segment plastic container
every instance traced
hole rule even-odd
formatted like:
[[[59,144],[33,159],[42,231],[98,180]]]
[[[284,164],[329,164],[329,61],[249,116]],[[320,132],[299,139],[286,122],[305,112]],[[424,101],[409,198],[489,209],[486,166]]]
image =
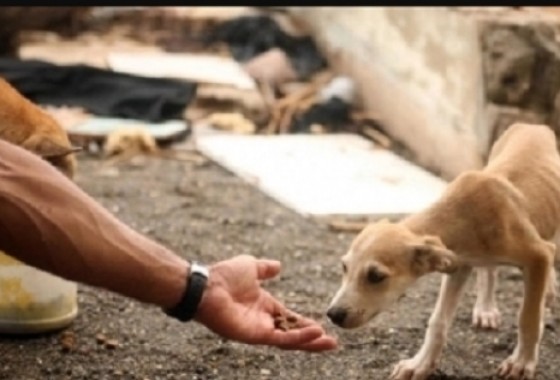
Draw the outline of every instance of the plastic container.
[[[16,260],[0,250],[0,334],[32,334],[43,333],[61,329],[71,324],[78,314],[77,294],[77,285],[74,283],[26,265]]]

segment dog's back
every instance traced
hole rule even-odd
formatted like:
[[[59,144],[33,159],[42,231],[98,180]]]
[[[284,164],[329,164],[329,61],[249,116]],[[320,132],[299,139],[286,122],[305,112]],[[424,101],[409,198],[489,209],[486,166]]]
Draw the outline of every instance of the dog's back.
[[[43,157],[55,165],[71,178],[74,173],[76,162],[73,154],[75,150],[72,146],[64,129],[47,113],[23,96],[6,81],[0,77],[0,138],[14,144],[19,145]]]
[[[507,179],[512,185],[524,195],[530,217],[542,237],[548,240],[552,238],[560,227],[560,155],[558,154],[555,134],[550,128],[544,125],[535,125],[518,123],[509,127],[493,146],[488,163],[483,172]]]

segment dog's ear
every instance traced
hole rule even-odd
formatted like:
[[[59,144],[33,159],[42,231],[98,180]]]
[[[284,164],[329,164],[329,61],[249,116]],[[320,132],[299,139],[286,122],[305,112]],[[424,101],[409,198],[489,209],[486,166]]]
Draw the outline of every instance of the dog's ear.
[[[26,140],[22,143],[22,147],[34,152],[40,156],[44,158],[56,158],[63,157],[68,155],[83,150],[79,147],[67,146],[63,145],[47,137],[39,135],[34,135]]]
[[[419,275],[423,275],[431,272],[452,273],[457,267],[457,257],[454,252],[447,249],[438,237],[432,236],[424,236],[421,242],[412,244],[410,245],[412,259],[411,263],[413,271]]]

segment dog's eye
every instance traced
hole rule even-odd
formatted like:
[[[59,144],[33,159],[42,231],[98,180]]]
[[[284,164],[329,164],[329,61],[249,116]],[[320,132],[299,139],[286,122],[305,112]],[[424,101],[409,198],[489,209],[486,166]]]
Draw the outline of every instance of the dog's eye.
[[[368,270],[367,275],[367,279],[369,283],[373,284],[377,284],[383,281],[387,276],[386,274],[381,272],[375,268],[372,268]]]

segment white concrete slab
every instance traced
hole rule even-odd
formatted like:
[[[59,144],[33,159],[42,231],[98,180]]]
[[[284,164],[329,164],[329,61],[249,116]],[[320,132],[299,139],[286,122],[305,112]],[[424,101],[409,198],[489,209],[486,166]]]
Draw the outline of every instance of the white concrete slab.
[[[202,153],[237,175],[245,179],[279,202],[306,216],[326,217],[339,216],[396,217],[419,211],[430,205],[440,196],[446,185],[444,181],[387,150],[376,148],[373,143],[357,135],[350,134],[304,135],[238,135],[195,128],[196,148]]]
[[[162,77],[182,79],[203,83],[229,85],[250,90],[256,89],[256,84],[252,77],[245,71],[241,65],[232,58],[206,54],[173,53],[153,52],[138,52],[122,53],[112,52],[107,57],[107,61],[110,68],[118,72],[150,77]]]

